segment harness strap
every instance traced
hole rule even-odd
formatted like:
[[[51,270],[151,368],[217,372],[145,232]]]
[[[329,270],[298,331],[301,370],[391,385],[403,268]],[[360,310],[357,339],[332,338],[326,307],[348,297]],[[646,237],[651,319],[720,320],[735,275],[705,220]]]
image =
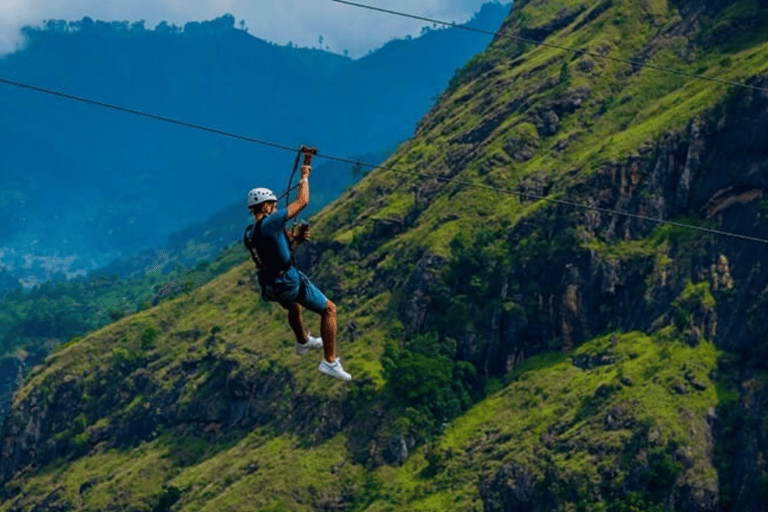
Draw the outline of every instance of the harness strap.
[[[254,224],[250,224],[252,225],[247,226],[244,234],[244,244],[248,250],[255,264],[258,269],[263,269],[264,266],[259,256],[254,244]]]
[[[277,269],[273,269],[267,268],[258,252],[258,246],[262,239],[261,231],[263,218],[248,227],[245,234],[245,245],[248,248],[252,258],[259,269],[266,272],[274,277],[278,277],[280,276],[293,266],[291,261]]]

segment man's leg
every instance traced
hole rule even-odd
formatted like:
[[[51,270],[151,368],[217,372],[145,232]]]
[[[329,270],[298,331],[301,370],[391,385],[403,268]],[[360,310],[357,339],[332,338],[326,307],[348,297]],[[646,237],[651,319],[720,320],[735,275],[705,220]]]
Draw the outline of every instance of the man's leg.
[[[299,344],[304,344],[308,341],[308,336],[304,328],[301,315],[301,306],[297,303],[293,303],[287,307],[288,311],[288,318],[289,324],[293,331]]]
[[[350,381],[351,377],[343,368],[340,361],[336,356],[335,341],[337,330],[337,316],[336,305],[325,296],[304,274],[300,274],[304,286],[303,291],[300,295],[299,302],[306,308],[321,315],[321,330],[322,344],[324,351],[324,358],[318,369],[322,372],[337,378]]]
[[[326,299],[325,307],[321,313],[321,330],[324,352],[324,358],[319,365],[318,370],[323,373],[346,381],[351,380],[351,375],[345,371],[335,353],[335,340],[337,324],[336,319],[336,307],[334,303]]]
[[[335,340],[337,328],[337,324],[336,307],[334,303],[329,300],[326,303],[325,308],[321,314],[321,336],[323,341],[324,355],[326,361],[330,363],[334,362],[336,357],[335,350]]]

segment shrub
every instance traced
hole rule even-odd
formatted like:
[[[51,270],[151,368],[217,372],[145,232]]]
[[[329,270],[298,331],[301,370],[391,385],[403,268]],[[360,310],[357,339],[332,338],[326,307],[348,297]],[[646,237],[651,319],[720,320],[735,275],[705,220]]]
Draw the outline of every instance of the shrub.
[[[434,425],[457,416],[471,404],[470,392],[476,371],[472,365],[464,361],[455,361],[442,351],[436,335],[432,333],[418,336],[400,346],[393,343],[387,343],[382,359],[383,371],[386,382],[386,391],[390,400],[404,407],[412,407],[426,415]]]
[[[142,332],[140,344],[142,350],[148,350],[153,349],[155,345],[154,342],[160,332],[152,327],[148,327]]]
[[[461,67],[462,68],[457,69],[454,75],[450,80],[445,94],[450,94],[459,88],[463,84],[475,78],[491,68],[492,64],[488,62],[484,54],[480,53],[474,56]]]
[[[113,351],[110,361],[112,368],[116,371],[116,375],[128,375],[143,365],[143,357],[135,349],[129,350],[118,348]]]
[[[683,470],[682,464],[673,460],[668,452],[660,450],[650,452],[648,469],[643,478],[651,491],[665,491],[673,486]]]
[[[153,512],[169,512],[172,506],[181,496],[181,491],[177,488],[173,486],[167,486],[160,495],[156,504],[153,509]]]

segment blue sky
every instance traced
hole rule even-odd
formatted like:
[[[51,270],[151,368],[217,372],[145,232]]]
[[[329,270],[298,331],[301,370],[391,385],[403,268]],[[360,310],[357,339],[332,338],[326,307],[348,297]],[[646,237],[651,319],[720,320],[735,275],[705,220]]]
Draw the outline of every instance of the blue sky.
[[[418,35],[424,22],[375,12],[337,3],[329,0],[5,0],[0,0],[0,53],[8,53],[23,44],[19,30],[23,25],[40,25],[46,19],[80,20],[85,16],[106,21],[134,21],[145,20],[147,28],[153,28],[161,21],[181,25],[189,21],[209,20],[230,12],[238,21],[243,20],[252,35],[280,44],[292,43],[305,47],[319,47],[319,36],[323,37],[323,46],[339,54],[346,49],[351,57],[360,57],[391,39]],[[469,20],[486,0],[357,0],[363,3],[446,21],[463,22]]]

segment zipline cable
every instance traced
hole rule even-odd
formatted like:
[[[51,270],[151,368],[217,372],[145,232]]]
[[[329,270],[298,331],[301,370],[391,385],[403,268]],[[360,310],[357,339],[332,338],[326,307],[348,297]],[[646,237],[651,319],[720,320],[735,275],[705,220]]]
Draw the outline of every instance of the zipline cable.
[[[453,183],[463,186],[495,191],[511,195],[515,195],[533,200],[545,201],[575,208],[595,211],[650,222],[744,240],[768,244],[768,240],[756,237],[710,228],[704,227],[606,208],[582,204],[567,200],[537,195],[500,187],[411,171],[386,166],[371,164],[347,158],[317,153],[317,157],[323,158],[334,161],[367,167],[373,170],[379,169],[449,183]],[[0,78],[1,83],[100,107],[136,115],[155,120],[165,122],[241,140],[291,152],[296,152],[296,148],[286,145],[222,130],[163,116],[153,114],[100,101],[64,93],[7,79]],[[299,185],[288,189],[284,195],[289,193]]]
[[[768,93],[768,88],[761,87],[729,80],[659,66],[638,60],[618,58],[600,54],[592,51],[555,44],[496,31],[491,31],[452,22],[448,22],[364,4],[343,0],[331,0],[334,2],[384,13],[428,22],[494,36],[504,36],[522,42],[574,53],[578,55],[585,55],[600,59],[651,69],[662,72],[725,84]]]
[[[297,150],[289,146],[259,139],[202,125],[132,109],[113,104],[87,98],[7,79],[0,78],[0,83],[6,84],[71,100],[100,107],[141,116],[147,118],[170,123],[190,128],[204,131],[245,141],[259,144],[279,149],[294,151]],[[296,156],[296,160],[286,192],[278,198],[287,197],[291,189],[291,182],[296,171],[300,157],[300,153]]]
[[[151,119],[170,123],[190,128],[204,131],[249,142],[251,142],[283,150],[296,151],[296,148],[231,132],[209,127],[164,116],[149,113],[104,102],[49,89],[3,78],[0,78],[1,83],[51,95],[83,103],[136,115]]]

